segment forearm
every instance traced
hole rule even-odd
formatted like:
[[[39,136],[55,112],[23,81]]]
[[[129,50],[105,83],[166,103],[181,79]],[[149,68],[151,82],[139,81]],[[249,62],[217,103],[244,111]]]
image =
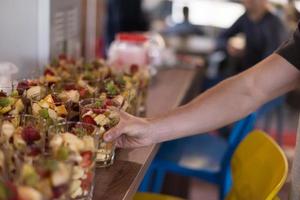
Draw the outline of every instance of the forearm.
[[[188,104],[178,108],[168,113],[149,120],[150,122],[150,130],[155,142],[159,142],[209,131],[222,127],[239,119],[254,111],[264,103],[294,88],[297,84],[299,78],[299,74],[297,70],[278,55],[272,55],[271,57],[247,71],[239,75],[224,81],[215,87],[205,92]],[[277,69],[279,73],[274,73]],[[287,70],[281,70],[287,68]]]

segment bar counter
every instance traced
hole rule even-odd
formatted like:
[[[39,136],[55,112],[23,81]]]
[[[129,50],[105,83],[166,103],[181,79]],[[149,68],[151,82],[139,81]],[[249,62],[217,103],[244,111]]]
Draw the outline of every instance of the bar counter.
[[[98,168],[96,171],[94,194],[94,200],[131,200],[133,196],[136,192],[143,177],[157,150],[160,145],[154,145],[148,147],[128,150],[124,149],[117,150],[116,155],[116,159],[113,165],[107,168]],[[197,70],[173,69],[160,71],[154,78],[149,89],[147,104],[147,116],[154,116],[179,106],[189,89],[199,71]]]

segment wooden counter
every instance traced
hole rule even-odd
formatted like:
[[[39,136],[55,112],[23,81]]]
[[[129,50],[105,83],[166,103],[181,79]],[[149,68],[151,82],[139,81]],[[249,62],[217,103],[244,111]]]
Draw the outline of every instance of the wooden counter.
[[[158,144],[153,146],[131,150],[124,150],[124,149],[117,151],[117,156],[115,162],[111,167],[98,169],[96,171],[96,176],[94,194],[94,200],[120,200],[122,199],[131,200],[144,176],[145,173],[158,148]],[[147,103],[147,116],[154,116],[160,113],[162,113],[179,106],[189,89],[197,74],[197,70],[171,69],[173,70],[168,70],[160,71],[150,87]]]

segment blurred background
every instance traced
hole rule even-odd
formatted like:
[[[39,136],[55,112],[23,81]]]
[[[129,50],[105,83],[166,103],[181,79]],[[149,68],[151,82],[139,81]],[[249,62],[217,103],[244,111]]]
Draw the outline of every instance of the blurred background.
[[[158,70],[178,67],[183,68],[201,70],[201,75],[194,85],[190,95],[186,101],[223,80],[244,70],[254,65],[275,51],[295,30],[300,16],[300,1],[292,0],[169,0],[30,0],[23,1],[14,0],[0,0],[0,63],[13,63],[15,67],[1,68],[0,79],[6,80],[8,76],[15,79],[36,76],[50,60],[60,55],[66,55],[75,59],[86,58],[84,59],[106,58],[115,53],[113,46],[117,48],[124,38],[116,40],[116,36],[120,33],[137,32],[142,33],[148,37],[147,48],[150,54],[151,72],[154,78]],[[260,111],[260,115],[256,126],[269,132],[285,150],[291,161],[293,157],[298,114],[300,109],[300,88],[265,105]],[[192,199],[216,199],[218,194],[215,186],[191,179],[187,179],[169,189],[167,183],[164,188],[164,192],[174,194],[173,187],[189,187],[183,195],[180,191],[176,194]],[[226,128],[216,133],[226,138],[229,132]],[[282,195],[286,195],[283,190]]]

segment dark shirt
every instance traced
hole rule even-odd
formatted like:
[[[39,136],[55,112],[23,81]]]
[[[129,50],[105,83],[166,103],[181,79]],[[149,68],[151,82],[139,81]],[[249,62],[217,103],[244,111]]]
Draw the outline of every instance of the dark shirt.
[[[220,36],[218,40],[218,49],[226,49],[228,39],[233,36],[237,34],[241,33],[245,34],[246,42],[245,53],[242,59],[243,69],[249,68],[257,63],[275,51],[279,46],[287,37],[287,32],[280,18],[271,12],[267,12],[261,20],[257,22],[252,21],[248,16],[247,13],[243,14],[231,27],[223,32]]]
[[[295,32],[292,37],[282,45],[281,46],[277,51],[276,53],[277,53],[287,60],[290,63],[300,70],[300,29],[300,23],[299,21],[297,30]]]

